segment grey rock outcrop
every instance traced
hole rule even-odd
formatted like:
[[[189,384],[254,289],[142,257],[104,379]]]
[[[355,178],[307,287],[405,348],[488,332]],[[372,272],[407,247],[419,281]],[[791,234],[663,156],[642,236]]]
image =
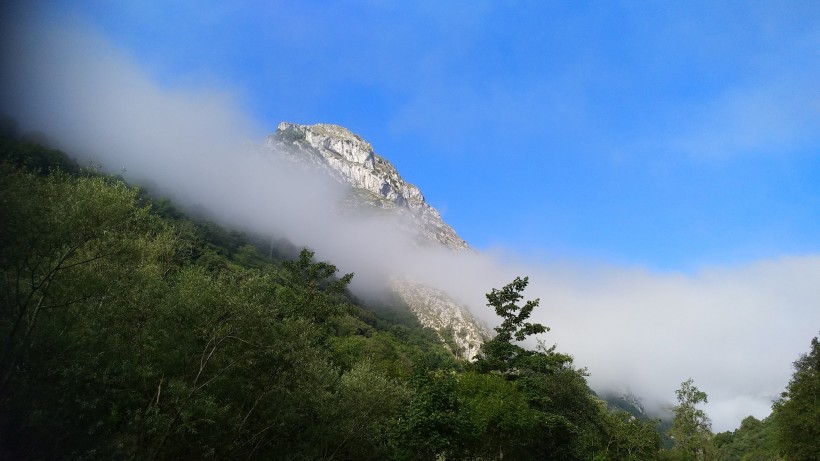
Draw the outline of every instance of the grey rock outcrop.
[[[458,251],[469,249],[467,243],[457,235],[455,231],[443,221],[437,210],[428,204],[417,187],[403,180],[391,163],[375,153],[373,147],[359,136],[340,126],[327,124],[299,125],[282,122],[274,133],[267,138],[266,146],[284,153],[295,161],[307,161],[324,170],[329,174],[348,184],[358,191],[364,202],[376,207],[392,210],[410,219],[424,240]]]
[[[469,247],[427,202],[417,187],[403,180],[391,163],[377,154],[369,143],[343,127],[329,124],[301,125],[282,122],[266,141],[266,148],[294,162],[311,165],[322,170],[342,183],[348,184],[354,193],[354,199],[345,201],[353,207],[377,208],[404,217],[420,245],[437,245],[452,251],[470,251]],[[424,326],[434,329],[456,356],[469,360],[475,357],[482,343],[489,338],[488,329],[475,319],[468,309],[443,292],[395,274],[391,279],[390,287],[410,308]]]
[[[457,303],[449,296],[443,292],[406,279],[394,279],[390,286],[410,308],[417,317],[422,325],[433,329],[439,334],[439,338],[444,342],[457,357],[471,361],[478,353],[482,344],[489,336],[485,328],[477,322],[467,308]]]

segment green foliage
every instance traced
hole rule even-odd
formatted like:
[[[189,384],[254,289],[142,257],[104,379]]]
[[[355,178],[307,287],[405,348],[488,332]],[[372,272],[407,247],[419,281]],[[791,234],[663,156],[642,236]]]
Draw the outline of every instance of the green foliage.
[[[0,162],[8,163],[38,175],[47,175],[52,169],[73,174],[81,174],[81,169],[77,163],[57,150],[46,148],[34,142],[15,139],[14,133],[8,132],[0,134]]]
[[[401,415],[405,414],[412,394],[407,385],[401,381],[387,376],[381,372],[368,361],[364,360],[357,363],[354,368],[342,376],[335,402],[332,406],[328,427],[332,429],[326,438],[329,442],[325,451],[327,459],[380,460],[387,459],[393,456],[394,446],[393,436],[397,429],[397,423]]]
[[[495,337],[482,345],[481,353],[476,365],[478,370],[485,372],[496,371],[503,374],[515,374],[521,372],[521,366],[532,365],[526,363],[534,357],[537,362],[546,357],[552,357],[553,350],[546,351],[543,355],[525,349],[512,341],[522,341],[528,336],[549,331],[547,327],[537,323],[533,324],[527,321],[533,310],[539,303],[539,299],[527,301],[522,307],[518,304],[523,298],[522,293],[528,283],[528,278],[516,277],[514,281],[500,289],[493,289],[486,296],[488,302],[487,306],[492,307],[502,320],[501,324],[495,328],[497,333]],[[564,361],[568,361],[569,357],[563,356]]]
[[[502,324],[495,328],[497,335],[496,340],[510,342],[513,338],[517,341],[522,341],[528,336],[549,331],[544,325],[526,322],[533,310],[539,303],[539,299],[527,301],[522,307],[515,304],[523,299],[522,292],[528,284],[528,276],[523,279],[516,277],[514,281],[500,289],[494,289],[486,295],[488,306],[494,307],[496,314],[502,318]]]
[[[705,412],[696,406],[702,403],[707,403],[707,393],[700,391],[693,383],[691,378],[681,384],[681,388],[676,391],[678,405],[674,407],[674,419],[670,433],[674,441],[674,446],[671,452],[673,459],[688,460],[698,460],[711,459],[710,441],[711,435],[711,423]]]
[[[773,407],[773,416],[777,429],[777,443],[785,458],[791,461],[815,460],[820,459],[820,342],[816,336],[811,342],[811,349],[808,354],[804,354],[793,364],[795,371],[785,391]]]
[[[538,412],[530,406],[525,394],[513,383],[496,374],[480,374],[472,372],[461,375],[456,385],[456,391],[463,404],[463,411],[469,420],[470,437],[469,452],[471,456],[480,459],[491,459],[502,455],[507,458],[515,459],[517,452],[523,451],[532,437],[536,436],[539,417]]]
[[[643,420],[637,418],[624,411],[610,411],[602,404],[601,416],[605,423],[606,431],[606,441],[603,452],[597,454],[596,460],[623,460],[648,461],[658,459],[661,441],[661,436],[657,428],[657,421]]]
[[[462,401],[456,392],[457,380],[455,373],[443,371],[421,373],[414,378],[411,383],[413,391],[409,406],[406,412],[400,416],[396,426],[396,459],[432,460],[444,458],[461,459],[471,439],[469,420],[464,410]]]
[[[104,176],[32,175],[3,163],[0,188],[2,297],[0,333],[3,342],[0,399],[0,458],[200,458],[269,457],[294,452],[293,458],[315,459],[331,447],[327,434],[339,415],[330,410],[350,399],[353,379],[341,375],[325,345],[333,319],[347,316],[351,310],[344,293],[351,276],[336,278],[333,265],[312,261],[309,251],[280,271],[252,251],[253,261],[231,261],[221,252],[203,248],[184,221],[164,222],[139,203],[137,191]],[[206,255],[221,268],[215,271],[195,262]],[[370,384],[381,382],[375,372]]]
[[[771,418],[767,418],[762,421],[758,420],[752,416],[748,416],[742,422],[739,428],[735,431],[716,434],[712,440],[715,451],[715,459],[719,461],[778,461],[782,459],[779,455],[776,443],[775,427]]]
[[[153,263],[162,267],[172,237],[163,234],[162,226],[148,215],[147,210],[134,205],[134,192],[118,181],[111,183],[101,177],[86,178],[72,177],[59,173],[40,179],[3,164],[0,170],[4,178],[0,191],[0,215],[5,217],[0,225],[0,241],[4,242],[0,251],[3,299],[0,321],[0,339],[4,345],[0,360],[0,396],[4,395],[8,383],[35,337],[41,318],[57,315],[77,304],[103,303],[133,278],[138,267],[142,254],[155,257]]]
[[[625,439],[630,432],[612,427],[617,421],[601,410],[599,401],[587,385],[584,370],[575,369],[571,357],[555,351],[555,346],[545,347],[541,342],[535,350],[528,350],[512,341],[522,341],[531,335],[547,332],[547,327],[527,321],[538,303],[538,299],[520,304],[529,279],[517,278],[500,290],[494,289],[487,295],[488,303],[502,319],[495,338],[485,343],[475,366],[476,371],[496,377],[495,381],[502,379],[516,390],[509,395],[518,395],[526,405],[526,412],[519,406],[517,411],[509,410],[511,419],[497,425],[483,424],[484,431],[479,438],[495,445],[492,449],[485,445],[481,456],[502,456],[506,459],[554,459],[558,460],[587,459],[594,456],[605,456],[606,448],[612,441]]]

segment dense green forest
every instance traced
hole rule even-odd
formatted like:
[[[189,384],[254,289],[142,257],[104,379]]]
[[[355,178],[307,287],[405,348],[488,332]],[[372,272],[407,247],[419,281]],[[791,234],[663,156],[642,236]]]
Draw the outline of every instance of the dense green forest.
[[[672,447],[664,450],[659,423],[611,408],[587,386],[585,371],[574,366],[571,356],[543,346],[534,351],[522,348],[518,342],[548,328],[528,321],[539,300],[523,300],[528,278],[518,278],[502,288],[488,287],[487,308],[496,310],[500,324],[473,364],[458,360],[397,301],[388,305],[365,304],[346,290],[353,274],[341,275],[331,263],[317,261],[313,252],[280,246],[185,215],[166,200],[153,197],[118,178],[82,168],[60,152],[8,134],[0,142],[0,228],[2,285],[0,320],[0,459],[152,459],[423,460],[446,459],[638,460],[672,459],[819,460],[820,354],[816,337],[810,353],[796,361],[794,378],[766,421],[747,418],[735,432],[712,435],[707,416],[696,406],[708,398],[690,380],[682,384],[671,429]]]

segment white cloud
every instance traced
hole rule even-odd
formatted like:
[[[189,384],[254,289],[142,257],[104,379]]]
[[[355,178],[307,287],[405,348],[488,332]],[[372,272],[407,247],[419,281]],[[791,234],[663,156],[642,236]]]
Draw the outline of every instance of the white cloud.
[[[597,387],[625,385],[650,402],[674,401],[673,392],[685,378],[693,377],[697,385],[711,396],[709,408],[717,430],[733,429],[745,415],[766,416],[772,400],[782,391],[791,374],[791,362],[807,349],[820,324],[820,289],[816,282],[820,276],[820,257],[809,256],[759,262],[743,266],[704,270],[693,275],[673,274],[654,274],[643,271],[612,267],[591,272],[587,270],[534,272],[546,279],[533,285],[533,294],[543,291],[542,302],[549,307],[538,316],[554,328],[551,335],[561,349],[574,353],[579,364],[590,367],[590,384]]]

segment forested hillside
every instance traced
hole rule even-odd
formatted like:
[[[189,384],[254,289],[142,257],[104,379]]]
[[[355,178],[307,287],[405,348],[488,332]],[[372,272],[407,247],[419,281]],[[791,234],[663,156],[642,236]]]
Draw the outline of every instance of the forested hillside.
[[[762,423],[745,420],[739,434],[713,437],[706,428],[704,444],[690,451],[661,451],[657,423],[611,409],[588,388],[584,371],[574,366],[571,356],[544,346],[534,351],[521,348],[517,342],[548,329],[527,319],[539,301],[524,301],[526,277],[487,293],[488,307],[499,316],[500,325],[475,362],[459,361],[400,304],[366,305],[346,290],[353,274],[342,274],[308,250],[289,252],[266,241],[186,216],[169,202],[142,192],[119,178],[84,169],[58,151],[6,135],[1,144],[0,227],[2,285],[0,321],[0,459],[339,459],[358,460],[509,459],[600,460],[703,459],[728,452]],[[811,434],[811,417],[792,409],[818,380],[816,340],[811,357],[800,362],[807,371],[777,406],[784,428],[791,410],[807,420],[797,426]],[[761,438],[768,454],[778,454],[790,441],[775,446],[768,436]],[[784,449],[788,459],[811,459]]]

